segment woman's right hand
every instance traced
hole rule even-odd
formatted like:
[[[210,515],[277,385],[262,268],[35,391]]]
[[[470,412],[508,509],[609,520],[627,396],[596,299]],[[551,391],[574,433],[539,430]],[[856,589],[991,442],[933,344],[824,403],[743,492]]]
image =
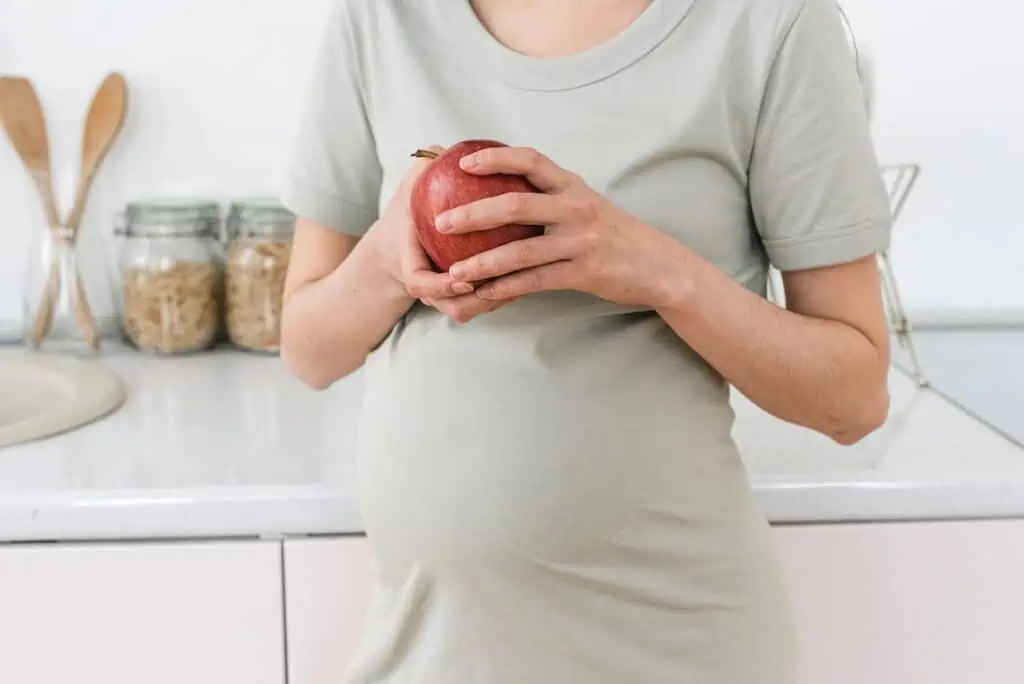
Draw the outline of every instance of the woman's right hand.
[[[480,314],[494,310],[506,302],[486,301],[476,295],[471,284],[452,280],[448,274],[435,271],[417,236],[411,212],[411,192],[418,178],[430,163],[429,159],[416,159],[393,197],[389,202],[381,218],[368,233],[367,238],[373,240],[378,263],[395,281],[403,286],[411,298],[433,307],[460,323],[468,322]],[[431,145],[430,150],[440,155],[445,149]]]

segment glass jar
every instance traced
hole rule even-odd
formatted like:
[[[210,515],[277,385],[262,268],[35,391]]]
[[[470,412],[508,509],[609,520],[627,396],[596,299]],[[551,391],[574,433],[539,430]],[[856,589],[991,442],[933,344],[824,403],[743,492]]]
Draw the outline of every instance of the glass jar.
[[[146,200],[127,204],[118,233],[122,239],[118,261],[120,320],[123,333],[128,341],[140,350],[171,354],[204,350],[213,344],[220,328],[223,293],[222,251],[219,240],[220,210],[217,202],[198,200]]]
[[[279,353],[284,286],[291,253],[295,216],[275,199],[249,199],[233,201],[227,223],[226,289],[225,302],[228,335],[233,344],[244,350],[272,353]]]

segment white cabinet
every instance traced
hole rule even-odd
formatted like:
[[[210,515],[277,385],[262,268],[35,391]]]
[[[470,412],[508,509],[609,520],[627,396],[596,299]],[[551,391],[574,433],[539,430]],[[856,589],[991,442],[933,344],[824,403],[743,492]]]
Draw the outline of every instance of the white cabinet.
[[[285,573],[289,684],[337,684],[341,679],[360,637],[374,581],[374,574],[368,542],[362,536],[289,541],[285,543]]]
[[[1024,522],[985,522],[851,525],[783,527],[776,530],[788,568],[801,622],[806,684],[1021,684],[1024,674],[1020,637],[1024,620]]]
[[[0,682],[15,684],[66,684],[76,682],[116,684],[285,684],[280,543],[182,543],[28,546],[0,547]]]
[[[1024,522],[990,522],[823,525],[776,527],[775,531],[789,574],[800,622],[805,684],[1019,684],[1024,678],[1019,642],[1024,612]],[[289,684],[338,684],[359,638],[373,582],[373,572],[367,540],[360,538],[336,538],[285,543],[289,673]]]

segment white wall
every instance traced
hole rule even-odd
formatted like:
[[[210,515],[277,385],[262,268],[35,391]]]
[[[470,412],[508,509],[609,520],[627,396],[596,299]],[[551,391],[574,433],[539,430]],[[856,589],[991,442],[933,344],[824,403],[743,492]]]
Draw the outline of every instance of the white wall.
[[[53,162],[61,179],[64,212],[68,212],[77,174],[82,120],[95,90],[108,70],[122,70],[131,88],[130,114],[126,127],[98,177],[83,225],[83,248],[94,263],[105,259],[114,216],[127,200],[147,196],[211,196],[226,203],[231,197],[274,192],[290,133],[292,101],[301,88],[317,25],[329,0],[178,0],[171,2],[112,0],[0,0],[0,74],[20,74],[32,77],[48,115]],[[0,329],[0,338],[21,316],[24,260],[33,248],[31,238],[44,228],[42,213],[34,188],[6,139],[0,140]],[[107,297],[106,313],[110,311],[106,267],[92,268],[88,286],[93,299]]]
[[[290,131],[290,102],[301,86],[315,27],[328,0],[182,0],[171,2],[110,0],[0,0],[0,73],[26,74],[35,81],[49,118],[52,149],[66,211],[76,173],[81,121],[94,89],[109,69],[123,70],[132,88],[130,120],[97,182],[84,225],[84,250],[93,261],[107,258],[101,237],[110,234],[113,213],[129,198],[159,195],[200,195],[218,198],[273,192]],[[920,161],[925,171],[895,235],[894,258],[907,305],[919,320],[980,313],[1014,315],[1024,322],[1024,231],[1016,230],[1024,210],[1017,200],[1018,161],[1024,153],[1024,89],[1012,65],[1024,63],[1024,41],[1017,35],[1016,20],[1024,18],[1024,10],[1002,0],[975,0],[970,6],[951,0],[845,0],[859,37],[871,46],[878,64],[877,137],[883,162]],[[0,333],[20,316],[24,260],[42,224],[38,198],[9,145],[3,140],[0,149]],[[106,275],[100,266],[88,276],[94,297],[101,297]]]
[[[917,162],[923,165],[922,177],[894,234],[893,260],[909,307],[920,320],[983,316],[1024,322],[1024,213],[1019,182],[1024,153],[1024,87],[1020,86],[1019,65],[1024,63],[1024,46],[1019,27],[1024,18],[1022,5],[1002,0],[928,0],[844,0],[859,36],[869,42],[878,62],[878,90],[875,129],[882,162]]]

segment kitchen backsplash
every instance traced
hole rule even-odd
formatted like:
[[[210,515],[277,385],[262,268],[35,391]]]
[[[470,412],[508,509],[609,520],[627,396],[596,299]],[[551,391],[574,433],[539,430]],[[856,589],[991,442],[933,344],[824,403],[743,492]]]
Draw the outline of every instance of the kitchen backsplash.
[[[97,180],[83,224],[82,256],[97,266],[85,269],[90,291],[107,289],[105,265],[113,258],[110,237],[116,213],[127,199],[157,196],[199,196],[221,200],[276,192],[288,145],[296,96],[300,95],[318,27],[329,0],[177,0],[173,2],[125,2],[121,0],[0,0],[0,74],[21,74],[33,78],[46,111],[62,210],[68,211],[77,172],[82,121],[91,96],[107,70],[124,72],[131,88],[129,120]],[[844,3],[860,39],[872,48],[879,76],[874,126],[882,162],[919,162],[924,172],[895,232],[893,258],[907,307],[919,321],[964,317],[1024,318],[1024,206],[1017,201],[1017,178],[1024,149],[1024,93],[1013,65],[1024,62],[1024,43],[1017,34],[1017,20],[1024,20],[1024,8],[1001,0],[976,0],[968,13],[954,0],[848,0]],[[44,223],[37,195],[6,139],[0,145],[0,335],[19,329],[25,260]],[[109,296],[98,297],[99,316],[111,315]]]

